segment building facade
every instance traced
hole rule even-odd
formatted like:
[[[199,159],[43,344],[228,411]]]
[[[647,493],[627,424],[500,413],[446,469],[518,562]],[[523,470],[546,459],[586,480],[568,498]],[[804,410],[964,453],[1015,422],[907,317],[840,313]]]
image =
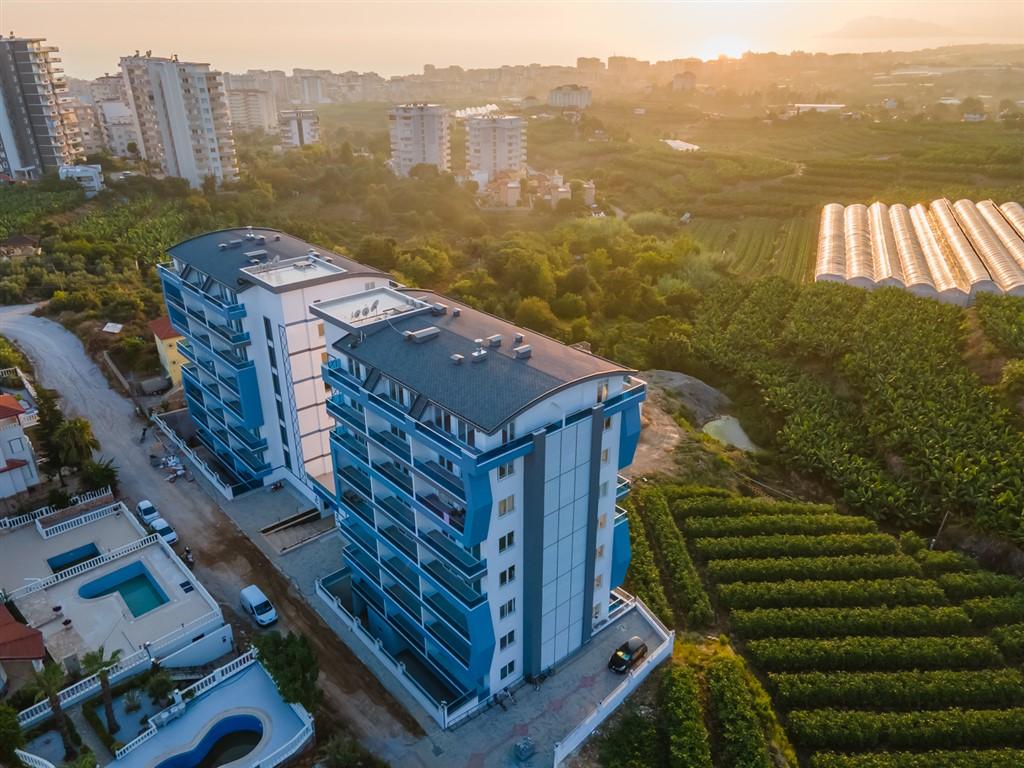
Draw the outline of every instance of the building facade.
[[[320,142],[319,116],[316,110],[308,109],[282,110],[278,116],[278,128],[282,145],[287,148],[295,148]]]
[[[218,184],[238,180],[238,170],[227,97],[221,74],[210,69],[210,65],[157,57],[136,55],[121,58],[121,68],[139,142],[140,155],[168,175],[186,179],[192,187],[199,187],[207,177],[213,177]]]
[[[391,148],[391,163],[396,175],[407,176],[416,165],[426,164],[445,172],[450,170],[450,118],[448,110],[438,104],[398,104],[389,113],[389,125]]]
[[[21,419],[26,410],[13,396],[3,393],[0,397],[0,498],[6,498],[23,492],[40,482],[33,446],[25,434]]]
[[[526,121],[520,116],[497,115],[469,117],[466,121],[467,134],[466,157],[467,169],[470,176],[481,184],[487,184],[499,174],[507,172],[517,174],[524,170],[527,163],[526,140]]]
[[[631,463],[640,431],[640,409],[647,387],[630,370],[427,291],[384,287],[313,306],[312,312],[325,322],[328,355],[323,377],[333,390],[327,406],[336,423],[330,437],[334,471],[330,483],[318,480],[318,491],[332,502],[345,544],[343,569],[331,577],[331,594],[347,596],[347,609],[392,658],[404,661],[403,683],[412,693],[432,699],[428,710],[441,724],[528,676],[544,672],[576,652],[607,622],[630,559],[628,516],[618,504],[630,487],[618,472]]]
[[[38,179],[46,172],[56,172],[61,165],[72,164],[84,156],[74,111],[62,102],[66,87],[57,48],[45,44],[44,38],[17,38],[12,36],[0,39],[0,174],[17,179]]]
[[[591,103],[591,92],[589,87],[574,84],[557,86],[549,92],[548,101],[549,106],[560,108],[586,109]]]
[[[321,323],[309,313],[313,303],[388,283],[386,275],[335,254],[318,251],[314,246],[284,233],[267,229],[237,229],[206,233],[170,248],[171,262],[159,268],[170,324],[183,338],[176,346],[187,361],[180,369],[187,406],[196,427],[196,438],[215,459],[223,482],[237,494],[284,478],[315,502],[311,478],[331,474],[329,434],[333,423],[327,414],[325,386],[318,373],[326,353]]]
[[[125,102],[114,100],[96,102],[101,131],[105,147],[110,154],[120,157],[128,157],[138,152],[141,144],[132,112]]]
[[[80,139],[80,145],[83,155],[89,155],[102,152],[105,147],[102,131],[97,110],[93,104],[86,103],[77,99],[73,99],[66,103],[66,107],[73,112]]]
[[[102,166],[95,164],[69,165],[60,167],[58,173],[61,180],[75,180],[84,191],[86,198],[91,198],[104,189]]]
[[[174,388],[181,385],[181,372],[182,366],[188,364],[189,360],[181,354],[178,343],[186,340],[172,325],[168,316],[163,316],[148,323],[153,334],[161,366]]]
[[[228,89],[228,95],[232,126],[234,130],[245,131],[261,130],[267,133],[272,133],[277,127],[277,108],[273,94],[266,90],[256,89]]]

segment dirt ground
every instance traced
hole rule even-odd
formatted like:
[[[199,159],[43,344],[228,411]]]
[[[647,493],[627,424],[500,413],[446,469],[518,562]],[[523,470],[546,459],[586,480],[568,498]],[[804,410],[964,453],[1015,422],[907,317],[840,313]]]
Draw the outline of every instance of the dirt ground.
[[[648,391],[648,396],[642,407],[642,431],[633,462],[623,473],[630,478],[641,477],[654,474],[671,474],[676,467],[675,451],[683,439],[684,433],[668,410],[671,406],[663,392],[658,388],[651,386]]]

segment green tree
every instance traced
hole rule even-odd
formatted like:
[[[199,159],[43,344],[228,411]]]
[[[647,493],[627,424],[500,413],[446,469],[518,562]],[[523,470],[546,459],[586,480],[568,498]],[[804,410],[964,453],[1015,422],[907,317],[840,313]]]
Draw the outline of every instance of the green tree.
[[[65,672],[61,666],[53,662],[47,662],[41,671],[33,671],[32,685],[39,694],[40,698],[45,697],[49,703],[53,719],[61,738],[65,754],[65,760],[71,760],[77,757],[78,751],[72,739],[66,716],[62,709],[59,695],[65,684]]]
[[[283,698],[288,702],[299,703],[312,713],[316,712],[322,702],[323,694],[318,685],[319,666],[315,651],[306,637],[289,632],[285,637],[278,632],[274,631],[258,636],[254,641],[260,661],[272,676]]]
[[[1024,398],[1024,359],[1020,360],[1011,360],[1005,363],[1002,373],[1000,385],[1005,394],[1014,402],[1018,402]]]
[[[86,490],[98,490],[109,486],[112,490],[116,490],[119,470],[112,459],[101,459],[97,461],[89,459],[82,465],[81,480]]]
[[[516,324],[547,335],[556,336],[560,333],[561,329],[560,323],[545,300],[535,296],[530,296],[520,302],[515,314]]]
[[[155,703],[159,703],[164,701],[169,697],[171,692],[174,688],[174,682],[169,673],[165,670],[160,670],[151,676],[146,686],[146,690],[151,700]]]
[[[97,650],[86,653],[82,658],[82,670],[88,676],[97,675],[101,688],[101,695],[104,707],[108,732],[113,735],[121,728],[115,717],[109,677],[111,670],[120,660],[121,649],[115,649],[108,657],[102,644]]]
[[[93,433],[91,425],[88,420],[80,417],[76,417],[64,421],[57,430],[55,437],[57,442],[61,465],[81,469],[85,463],[91,459],[93,451],[99,449],[100,445]]]
[[[25,745],[26,739],[19,722],[17,710],[7,705],[0,705],[0,763],[7,765],[17,765],[18,761],[14,752]]]
[[[37,429],[38,439],[38,449],[40,453],[46,460],[46,471],[52,476],[61,476],[61,471],[63,466],[60,454],[60,444],[56,436],[65,420],[63,414],[59,409],[54,391],[39,387],[36,398],[39,420]]]

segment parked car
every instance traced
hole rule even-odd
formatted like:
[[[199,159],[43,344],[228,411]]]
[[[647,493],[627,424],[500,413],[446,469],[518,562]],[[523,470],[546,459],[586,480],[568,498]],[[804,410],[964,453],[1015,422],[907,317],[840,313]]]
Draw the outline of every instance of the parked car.
[[[611,657],[608,663],[608,669],[618,673],[626,673],[635,666],[646,656],[648,648],[645,642],[639,636],[633,636],[618,647]]]
[[[159,535],[167,544],[172,545],[176,543],[179,539],[177,534],[174,530],[163,518],[158,516],[149,523],[149,525],[153,533]]]
[[[249,585],[240,591],[240,601],[243,611],[253,618],[255,622],[261,626],[269,626],[277,621],[278,616],[274,607],[259,587],[255,585]]]
[[[138,516],[143,523],[150,524],[156,519],[160,517],[159,509],[149,500],[142,500],[137,505],[136,509]]]

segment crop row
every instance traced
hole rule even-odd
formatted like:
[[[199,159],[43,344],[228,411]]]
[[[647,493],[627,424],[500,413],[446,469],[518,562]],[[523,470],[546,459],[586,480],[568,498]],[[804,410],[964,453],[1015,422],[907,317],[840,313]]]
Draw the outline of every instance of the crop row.
[[[672,512],[679,519],[695,517],[738,517],[752,515],[821,515],[835,512],[834,506],[824,504],[814,504],[799,502],[782,502],[761,498],[730,496],[732,497],[711,497],[703,496],[698,498],[683,498],[673,503]]]
[[[939,748],[1016,746],[1024,744],[1024,707],[1001,710],[971,710],[957,709],[903,713],[854,711],[827,709],[793,711],[788,718],[789,731],[803,747],[848,750],[866,750],[878,748]]]
[[[835,534],[819,536],[791,535],[779,535],[714,538],[699,538],[694,541],[694,550],[706,560],[770,557],[807,557],[831,555],[894,554],[898,551],[896,540],[888,534],[871,533],[867,534]]]
[[[915,557],[920,564],[925,575],[933,577],[938,577],[944,574],[972,572],[980,569],[976,560],[962,553],[951,551],[937,551],[923,550],[916,553]]]
[[[669,626],[675,625],[673,612],[669,604],[662,585],[651,548],[641,521],[633,519],[629,526],[631,559],[627,577],[629,589]]]
[[[877,530],[877,525],[868,518],[831,513],[818,515],[792,514],[768,515],[753,515],[737,517],[709,518],[692,518],[685,520],[684,527],[685,533],[693,538],[790,534],[818,535],[836,533],[869,533]]]
[[[731,617],[732,625],[741,636],[752,639],[775,637],[795,637],[818,638],[846,636],[850,635],[896,637],[955,635],[968,634],[971,629],[971,620],[961,607],[901,606],[897,607],[838,608],[834,607],[796,608],[760,608],[733,612]]]
[[[1016,661],[1024,661],[1024,623],[994,628],[992,636],[998,646],[1007,657]]]
[[[1024,595],[1011,595],[1013,596],[975,598],[964,602],[963,607],[976,627],[984,629],[1024,622]]]
[[[910,605],[942,605],[947,603],[946,593],[933,581],[909,577],[898,577],[885,579],[842,581],[844,580],[763,582],[742,582],[719,585],[718,597],[724,605],[731,609],[804,607],[859,607]],[[738,561],[723,561],[731,564]]]
[[[702,710],[699,679],[693,668],[672,665],[665,673],[661,680],[659,692],[659,712],[661,720],[661,729],[667,741],[667,765],[671,768],[712,768],[709,735],[705,724]]]
[[[999,649],[991,639],[980,637],[935,637],[901,638],[847,637],[835,639],[776,638],[750,641],[747,646],[750,656],[759,667],[767,672],[844,670],[851,671],[864,670],[959,669],[978,669],[1002,666],[1004,661]]]
[[[1024,706],[1024,675],[1015,669],[961,671],[951,670],[887,672],[815,672],[770,674],[769,679],[776,702],[785,709],[846,708],[892,710],[937,709],[953,707],[988,708]]]
[[[1024,750],[1008,749],[989,750],[938,750],[923,752],[892,752],[856,754],[848,755],[823,752],[814,754],[809,761],[810,768],[1020,768],[1024,763]]]
[[[711,713],[718,730],[720,742],[719,764],[724,768],[771,768],[772,762],[769,756],[768,745],[754,705],[753,695],[744,673],[741,661],[731,658],[721,658],[711,662],[707,667],[706,676]]]
[[[937,578],[938,583],[949,598],[955,600],[965,600],[970,598],[1007,596],[1024,591],[1024,583],[1019,578],[985,571],[971,573],[946,573]]]
[[[830,557],[783,557],[753,558],[713,561],[707,565],[706,572],[711,581],[721,584],[736,582],[773,582],[787,580],[853,580],[904,577],[921,577],[921,568],[917,561],[907,555],[849,555]]]

